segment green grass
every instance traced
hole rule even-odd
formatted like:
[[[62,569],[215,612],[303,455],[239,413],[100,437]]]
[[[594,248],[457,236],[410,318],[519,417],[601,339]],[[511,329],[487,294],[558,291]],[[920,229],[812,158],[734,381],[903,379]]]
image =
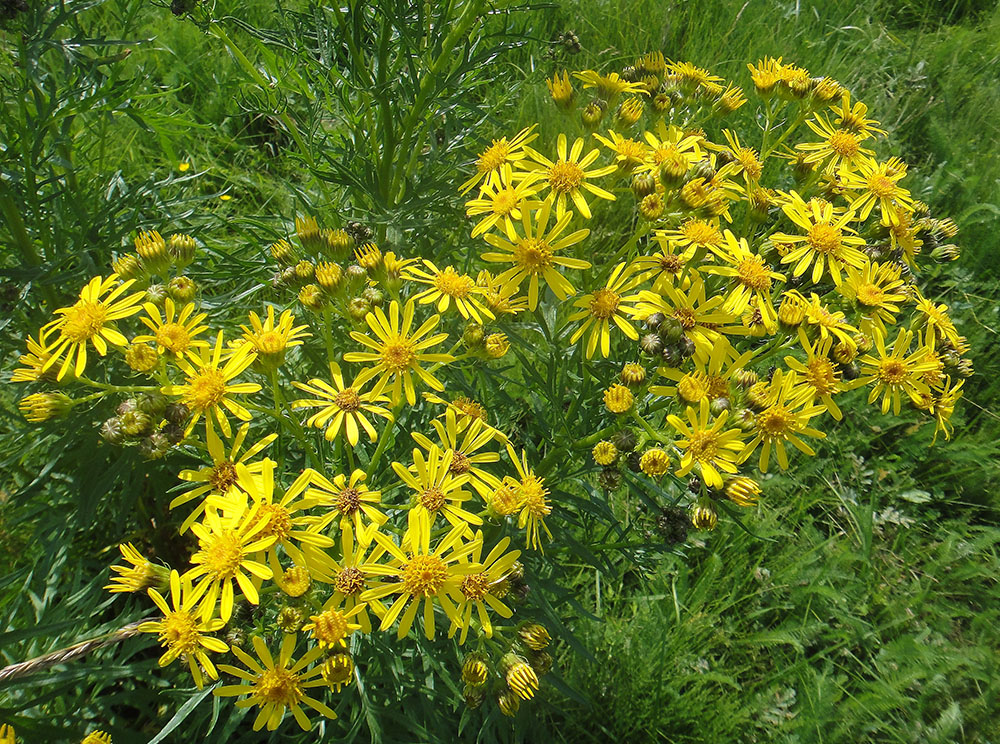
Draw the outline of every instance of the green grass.
[[[557,670],[564,683],[544,694],[530,740],[593,741],[986,742],[1000,739],[997,521],[1000,480],[997,269],[1000,178],[1000,10],[986,2],[690,2],[565,0],[533,14],[524,46],[499,57],[489,89],[476,92],[492,113],[459,155],[469,158],[478,140],[539,120],[550,133],[562,124],[545,104],[542,78],[558,68],[613,67],[654,48],[749,85],[744,63],[777,54],[848,85],[890,131],[895,152],[910,163],[913,193],[959,223],[962,261],[933,269],[928,279],[969,337],[979,374],[968,382],[953,442],[931,445],[931,432],[890,417],[873,422],[850,416],[799,476],[767,479],[764,505],[744,521],[756,538],[730,522],[667,553],[639,550],[601,572],[580,568],[571,592],[580,607],[570,626],[587,652],[562,641]],[[91,266],[101,266],[135,228],[162,223],[186,224],[211,239],[219,265],[233,258],[251,263],[279,220],[313,209],[332,212],[338,204],[323,197],[274,119],[257,113],[239,67],[218,41],[155,5],[116,0],[81,15],[84,30],[125,40],[132,54],[104,71],[128,100],[131,116],[107,107],[81,111],[70,129],[78,156],[74,173],[87,213],[60,199],[39,204],[28,228],[51,224],[56,238],[42,275],[5,251],[0,276],[32,300],[44,285],[64,295]],[[104,549],[156,518],[157,502],[115,524],[122,505],[107,493],[123,484],[148,495],[158,490],[140,476],[139,458],[95,461],[72,453],[82,434],[58,433],[39,443],[5,396],[0,515],[0,597],[4,606],[0,657],[12,662],[80,639],[72,618],[91,618],[86,633],[115,627],[107,598],[94,590],[110,557]],[[113,682],[150,673],[155,659],[145,647],[59,669],[40,692],[18,690],[18,709],[0,697],[0,720],[25,720],[53,710],[57,721],[102,721],[112,709],[123,732],[135,721],[132,741],[148,741],[185,700],[149,686],[127,700]],[[17,357],[23,333],[41,318],[37,303],[12,304],[0,331],[6,371]],[[426,710],[413,692],[411,720],[383,711],[384,725],[400,741],[419,738],[420,726],[437,715],[450,724],[461,712]],[[616,517],[655,532],[655,519],[634,489],[618,499]],[[242,20],[267,28],[273,4],[256,0],[239,5]],[[576,31],[584,51],[574,56],[546,41],[564,30]],[[493,720],[482,740],[504,740],[512,735]],[[61,741],[58,727],[37,723],[40,738]],[[177,182],[181,161],[191,163],[195,179]],[[529,96],[512,93],[526,81],[536,86]],[[5,49],[14,43],[14,28],[2,33]],[[106,469],[106,479],[79,477]],[[52,625],[32,639],[29,628]],[[79,487],[89,502],[69,497]]]

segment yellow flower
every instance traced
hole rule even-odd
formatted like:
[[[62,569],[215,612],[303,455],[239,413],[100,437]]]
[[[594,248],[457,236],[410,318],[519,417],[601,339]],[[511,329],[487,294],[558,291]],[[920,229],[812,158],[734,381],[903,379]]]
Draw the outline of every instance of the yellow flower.
[[[159,308],[151,302],[144,303],[143,308],[148,315],[139,319],[152,331],[152,335],[140,335],[133,338],[133,343],[155,342],[159,354],[167,353],[173,358],[189,357],[191,361],[198,361],[196,350],[209,347],[208,341],[196,339],[197,336],[207,330],[207,326],[201,324],[208,315],[204,313],[194,314],[195,305],[189,302],[177,312],[175,304],[171,298],[164,298],[164,311],[162,315]]]
[[[725,128],[723,133],[729,146],[729,152],[735,160],[728,166],[730,175],[737,175],[742,174],[748,184],[759,182],[762,172],[762,164],[757,153],[754,149],[741,146],[737,133]]]
[[[915,288],[914,293],[915,310],[918,315],[918,326],[924,326],[932,331],[936,339],[951,344],[960,350],[966,347],[964,336],[960,336],[953,322],[948,314],[948,306],[944,304],[937,304],[932,300],[924,297],[919,290]]]
[[[420,449],[413,449],[414,464],[410,469],[398,462],[393,462],[392,467],[401,480],[414,492],[415,503],[408,513],[409,533],[419,542],[426,541],[425,535],[429,535],[439,514],[443,515],[453,527],[463,527],[471,535],[470,525],[483,524],[480,517],[462,508],[462,504],[472,496],[461,488],[470,480],[468,472],[456,476],[450,469],[456,453],[453,449],[444,452],[436,445],[431,445],[426,459]]]
[[[80,744],[112,744],[112,739],[109,733],[101,731],[95,731],[86,735]]]
[[[595,133],[593,137],[614,153],[618,169],[628,174],[647,159],[649,148],[645,143],[631,138],[624,138],[615,131],[609,131],[609,139]]]
[[[277,659],[272,656],[263,639],[255,635],[250,639],[261,663],[235,645],[231,651],[247,669],[220,664],[219,669],[240,678],[245,684],[219,686],[213,691],[214,695],[223,697],[248,695],[247,699],[237,702],[238,707],[256,706],[260,709],[253,723],[254,731],[259,730],[266,725],[269,731],[275,731],[289,709],[301,728],[307,732],[312,725],[301,706],[306,705],[329,719],[336,719],[336,713],[324,703],[308,694],[311,688],[326,686],[326,681],[321,677],[322,665],[318,664],[306,669],[327,653],[321,646],[314,646],[297,661],[293,661],[292,656],[297,639],[295,634],[286,634],[283,639]]]
[[[47,350],[49,357],[41,366],[40,373],[44,373],[53,368],[61,361],[57,376],[60,381],[71,373],[78,377],[85,372],[88,341],[100,355],[106,355],[108,344],[123,347],[129,342],[115,327],[114,322],[140,312],[139,303],[144,295],[141,291],[126,296],[122,296],[134,282],[130,280],[119,283],[117,275],[113,274],[106,279],[96,276],[83,288],[76,303],[70,307],[54,310],[59,317],[46,325],[41,331],[46,334],[57,330],[59,335]]]
[[[717,221],[708,221],[701,219],[693,218],[685,221],[675,230],[658,231],[655,237],[658,242],[668,241],[677,248],[708,249],[714,252],[724,243],[724,237],[718,226]],[[690,256],[686,252],[684,256]]]
[[[884,340],[876,335],[875,339],[877,355],[867,354],[861,357],[862,375],[857,381],[857,385],[873,385],[867,401],[872,404],[882,395],[881,409],[883,414],[888,412],[891,406],[894,414],[899,415],[901,404],[901,393],[905,393],[915,405],[919,406],[922,396],[930,395],[930,390],[920,376],[934,368],[934,362],[928,358],[929,350],[926,346],[919,347],[913,354],[907,355],[914,334],[910,331],[900,330],[891,350],[887,351]]]
[[[337,609],[335,602],[328,600],[324,605],[320,613],[310,616],[310,622],[302,626],[301,631],[310,632],[313,638],[321,648],[328,650],[340,648],[346,648],[346,641],[353,632],[362,628],[359,624],[350,622],[352,618],[361,612],[363,608],[359,606],[343,610]]]
[[[533,132],[537,124],[522,130],[509,140],[505,137],[493,140],[491,145],[479,155],[476,161],[476,173],[460,186],[460,193],[465,194],[484,179],[489,182],[498,177],[504,165],[518,165],[528,157],[526,146],[539,135]]]
[[[526,452],[522,451],[520,460],[513,448],[508,442],[507,450],[518,474],[518,479],[513,481],[517,491],[518,507],[521,511],[518,520],[518,529],[526,529],[526,546],[542,551],[541,537],[543,531],[550,541],[553,537],[543,519],[551,514],[552,506],[547,499],[548,490],[544,484],[544,479],[536,475],[528,465]]]
[[[476,295],[481,294],[481,289],[470,275],[458,273],[453,266],[448,266],[441,270],[430,260],[424,259],[423,263],[429,271],[411,266],[404,275],[405,279],[430,286],[428,289],[414,295],[412,299],[422,304],[435,304],[436,310],[440,313],[447,311],[453,301],[460,314],[465,318],[481,324],[485,322],[483,318],[495,319],[493,313],[479,301]]]
[[[397,638],[401,639],[408,633],[423,599],[423,624],[425,635],[429,640],[434,638],[436,628],[435,617],[435,599],[451,622],[462,624],[449,595],[455,594],[464,577],[479,571],[481,566],[461,560],[476,550],[477,541],[462,544],[462,538],[469,528],[463,522],[440,539],[432,552],[429,532],[408,530],[403,539],[404,550],[383,534],[375,532],[374,540],[388,555],[388,563],[368,567],[370,573],[390,577],[395,580],[377,584],[360,596],[363,601],[380,600],[393,594],[399,595],[382,616],[380,630],[388,630],[398,619]]]
[[[808,357],[804,363],[791,356],[786,356],[784,360],[787,367],[801,377],[801,383],[809,392],[808,402],[812,403],[818,397],[826,410],[836,420],[842,420],[842,413],[832,397],[850,388],[842,381],[841,374],[830,357],[830,350],[834,339],[829,338],[817,340],[815,344],[802,345]]]
[[[63,417],[69,413],[75,404],[69,396],[59,392],[41,392],[27,395],[19,401],[18,406],[26,420],[31,423],[42,423],[51,419]]]
[[[642,83],[635,83],[624,80],[618,73],[613,72],[605,75],[601,75],[593,70],[573,72],[573,76],[583,82],[583,89],[596,88],[600,98],[608,102],[613,102],[621,93],[638,94],[643,94],[647,93]]]
[[[137,629],[141,632],[158,634],[158,640],[165,650],[158,662],[162,668],[181,656],[186,661],[196,684],[200,690],[203,686],[202,669],[210,680],[218,680],[218,674],[207,652],[224,653],[230,648],[221,640],[206,635],[221,629],[226,623],[220,619],[207,619],[197,616],[196,606],[200,598],[200,590],[193,588],[189,579],[182,580],[176,571],[172,571],[169,580],[172,609],[163,596],[155,589],[149,588],[148,595],[164,615],[163,620],[142,622]]]
[[[657,447],[645,451],[640,458],[640,470],[645,474],[651,477],[659,477],[667,473],[670,467],[670,461],[668,453]]]
[[[617,448],[611,441],[602,440],[595,445],[592,451],[593,458],[597,464],[605,467],[614,464],[618,457],[619,453]]]
[[[519,289],[525,280],[529,279],[528,306],[533,312],[538,303],[540,276],[561,301],[575,293],[573,285],[560,273],[557,266],[581,270],[590,268],[592,264],[583,260],[557,255],[557,252],[577,244],[589,235],[589,229],[582,229],[560,237],[572,220],[572,213],[567,212],[558,218],[552,229],[548,231],[551,203],[547,201],[533,214],[527,211],[522,213],[523,237],[517,236],[509,242],[500,236],[490,233],[485,236],[485,241],[501,252],[489,252],[482,254],[482,259],[489,262],[512,263],[512,267],[499,275],[498,280],[507,286]]]
[[[762,256],[751,251],[745,238],[736,238],[731,231],[725,230],[725,245],[715,251],[716,255],[730,265],[706,266],[705,272],[734,278],[723,306],[724,311],[740,316],[750,308],[760,311],[763,324],[767,330],[773,332],[777,325],[777,317],[772,303],[771,290],[774,281],[785,282],[785,276],[772,270]]]
[[[605,391],[603,395],[605,406],[610,412],[617,414],[622,414],[628,412],[633,406],[635,399],[633,394],[626,385],[614,384]]]
[[[679,173],[682,177],[692,165],[701,159],[702,151],[699,145],[703,139],[700,135],[686,133],[675,125],[666,126],[662,119],[658,124],[656,132],[648,131],[644,132],[644,137],[649,146],[646,161],[636,169],[641,172],[656,171],[666,167],[674,177]]]
[[[265,369],[275,369],[283,363],[286,349],[303,344],[301,339],[311,336],[305,331],[306,325],[294,326],[294,316],[290,310],[283,311],[277,323],[275,323],[274,308],[270,304],[267,308],[267,315],[264,321],[252,310],[249,315],[251,327],[241,326],[245,340],[254,350]]]
[[[146,558],[130,543],[119,544],[119,549],[124,559],[132,566],[112,566],[111,570],[119,575],[110,577],[110,583],[103,588],[112,593],[121,593],[142,591],[154,586],[165,586],[168,576],[168,572],[166,568],[153,563]]]
[[[816,114],[815,120],[810,119],[805,122],[822,140],[821,142],[805,143],[797,145],[796,149],[806,154],[805,161],[809,163],[826,163],[826,172],[833,172],[843,165],[854,167],[862,156],[874,156],[874,151],[862,147],[861,143],[871,136],[870,132],[860,131],[856,132],[845,128],[834,128],[824,114]]]
[[[249,430],[249,424],[243,424],[237,432],[227,456],[222,442],[212,429],[208,432],[207,441],[208,453],[212,461],[212,465],[198,470],[187,469],[180,471],[178,476],[180,480],[197,484],[195,487],[174,498],[168,506],[171,510],[197,499],[199,500],[195,509],[184,521],[180,529],[181,534],[186,532],[194,521],[203,514],[206,506],[204,497],[211,493],[226,496],[239,487],[236,465],[243,465],[253,479],[260,479],[264,461],[250,462],[252,458],[269,446],[277,437],[276,433],[269,434],[240,453]]]
[[[761,491],[760,485],[753,479],[743,476],[736,476],[726,481],[725,486],[725,493],[728,498],[739,506],[748,507],[756,505]]]
[[[265,580],[273,577],[272,569],[251,556],[272,546],[278,538],[273,534],[262,536],[262,531],[268,526],[269,518],[258,503],[247,511],[223,519],[217,512],[207,511],[204,522],[193,524],[191,529],[198,539],[199,548],[191,557],[192,568],[184,575],[184,579],[199,579],[198,588],[205,592],[201,604],[202,617],[207,620],[213,616],[216,604],[221,592],[220,618],[226,622],[231,617],[234,603],[234,583],[238,584],[246,599],[253,604],[259,604],[259,593],[253,579]]]
[[[710,487],[720,489],[724,486],[722,473],[733,474],[737,472],[737,460],[744,447],[743,434],[739,429],[723,430],[728,417],[728,411],[724,411],[710,424],[710,404],[708,398],[702,398],[697,413],[693,407],[687,407],[686,414],[690,427],[677,415],[668,415],[668,421],[682,437],[675,444],[682,452],[679,468],[675,474],[682,477],[687,475],[696,465],[703,481]]]
[[[232,437],[231,425],[224,409],[228,410],[240,420],[249,421],[252,415],[232,396],[259,392],[260,385],[253,383],[232,383],[255,359],[250,346],[244,345],[232,351],[231,356],[223,362],[223,332],[219,331],[213,351],[203,347],[200,356],[193,359],[194,363],[182,358],[177,360],[187,378],[185,384],[164,386],[161,391],[166,395],[179,396],[193,414],[186,430],[189,434],[204,414],[208,430],[212,428],[212,417],[217,420],[225,437]]]
[[[445,455],[452,452],[452,458],[448,467],[449,472],[455,476],[468,475],[468,484],[474,488],[485,501],[501,483],[500,479],[480,466],[500,461],[500,456],[497,452],[489,450],[480,451],[497,438],[497,431],[480,419],[468,417],[459,413],[455,408],[449,406],[444,415],[445,419],[444,424],[438,419],[432,419],[431,424],[440,439],[440,448]],[[420,432],[412,432],[411,436],[418,445],[430,453],[437,445]]]
[[[254,501],[253,507],[264,524],[255,533],[257,541],[273,537],[276,541],[260,550],[266,550],[267,561],[274,575],[280,575],[282,571],[277,553],[278,545],[295,564],[310,567],[310,562],[300,549],[304,544],[319,548],[328,548],[335,544],[333,539],[322,533],[327,523],[308,514],[308,509],[314,505],[306,492],[316,474],[311,468],[303,471],[284,492],[279,501],[275,499],[274,460],[263,460],[260,476],[254,476],[247,467],[241,464],[236,465],[238,489],[230,491],[228,495],[211,495],[208,499],[209,506],[220,509],[224,512],[239,514],[247,508],[245,493]]]
[[[509,689],[521,699],[528,700],[532,698],[539,685],[537,674],[525,660],[515,656],[509,661],[504,670],[504,679]]]
[[[35,382],[45,378],[55,379],[55,370],[46,373],[42,371],[51,356],[48,341],[51,330],[43,328],[39,332],[37,340],[29,336],[26,340],[27,353],[19,357],[19,362],[23,367],[15,370],[11,376],[11,382]]]
[[[585,141],[581,138],[577,138],[569,149],[566,134],[560,133],[557,139],[557,160],[553,162],[536,151],[529,149],[529,154],[536,163],[526,166],[540,172],[544,182],[550,189],[549,201],[554,201],[557,221],[566,214],[568,201],[572,201],[579,213],[586,219],[590,219],[592,215],[584,191],[602,199],[615,200],[615,195],[593,184],[589,180],[602,177],[614,172],[617,167],[613,165],[587,170],[600,156],[600,149],[594,148],[581,158]]]
[[[332,482],[319,472],[311,471],[310,486],[305,496],[319,506],[332,507],[329,518],[321,520],[324,525],[336,520],[342,529],[352,526],[362,545],[368,545],[371,539],[370,534],[386,522],[389,518],[377,508],[381,501],[381,492],[369,489],[365,482],[367,476],[365,472],[356,468],[349,477],[343,474],[336,475]],[[364,519],[369,520],[366,526]]]
[[[520,297],[516,296],[519,290],[518,286],[511,284],[505,283],[486,270],[481,270],[477,276],[476,284],[481,288],[483,301],[495,315],[505,314],[510,315],[516,315],[528,308],[528,301],[526,297]]]
[[[781,262],[794,264],[792,275],[801,277],[812,264],[811,281],[815,284],[821,280],[824,274],[824,267],[838,287],[841,282],[841,272],[847,267],[861,268],[867,259],[857,246],[864,246],[864,240],[854,234],[848,224],[855,218],[851,211],[837,218],[831,203],[813,199],[807,204],[794,190],[782,208],[784,212],[793,223],[802,229],[805,235],[795,235],[776,233],[769,238],[777,245],[798,246],[792,248],[782,257]]]
[[[687,83],[696,86],[708,86],[717,85],[723,81],[722,77],[715,76],[708,71],[693,64],[688,62],[668,62],[668,69],[669,71],[680,78],[683,83]]]
[[[371,620],[368,613],[370,607],[379,618],[383,615],[386,608],[379,600],[362,600],[362,594],[367,590],[369,577],[373,575],[372,569],[385,551],[378,543],[371,542],[372,529],[365,537],[369,542],[364,545],[355,545],[354,532],[349,521],[346,525],[342,525],[340,537],[340,559],[334,559],[322,552],[307,545],[303,549],[312,565],[316,567],[317,578],[322,581],[331,585],[333,590],[328,601],[338,607],[343,600],[345,612],[359,607],[357,616],[362,632],[371,633]],[[372,549],[371,555],[366,555],[369,545]]]
[[[700,277],[693,276],[687,291],[664,285],[662,295],[645,290],[640,293],[637,317],[644,319],[653,314],[658,312],[679,322],[683,331],[683,336],[691,340],[695,347],[695,360],[704,363],[709,358],[712,348],[723,338],[722,333],[731,330],[722,326],[735,320],[735,316],[723,309],[724,298],[717,294],[708,299],[704,282]]]
[[[554,102],[561,108],[567,109],[572,107],[575,96],[575,92],[571,83],[568,72],[564,70],[561,74],[557,71],[552,78],[546,80],[547,87]]]
[[[874,331],[884,337],[886,333],[886,324],[894,324],[901,305],[907,299],[899,265],[890,263],[867,262],[861,272],[849,266],[846,280],[840,287],[840,292],[849,299],[857,303],[864,314],[864,319],[860,325],[862,332]]]
[[[822,299],[815,293],[811,293],[809,300],[797,290],[788,290],[784,295],[783,306],[786,299],[791,307],[798,306],[803,312],[803,319],[797,330],[798,337],[803,348],[810,344],[808,330],[817,329],[820,339],[825,339],[831,337],[850,347],[857,347],[854,336],[859,330],[848,324],[844,313],[840,311],[831,311],[828,306],[823,304]]]
[[[927,396],[921,396],[921,402],[916,406],[935,418],[936,426],[932,444],[936,442],[937,435],[943,431],[946,440],[950,440],[953,430],[950,421],[955,405],[962,395],[962,389],[965,381],[961,380],[953,384],[950,376],[939,389],[935,389]]]
[[[361,393],[361,385],[346,387],[339,365],[332,364],[331,371],[333,385],[317,378],[311,379],[308,384],[293,381],[293,386],[314,397],[292,401],[291,408],[322,408],[307,419],[306,425],[318,428],[326,427],[325,438],[332,442],[343,430],[352,447],[358,445],[361,429],[365,431],[373,443],[377,438],[377,432],[365,414],[381,416],[391,422],[393,418],[391,412],[380,404],[389,402],[389,398],[376,389]]]
[[[584,321],[571,337],[570,343],[574,344],[590,329],[586,347],[586,357],[591,359],[599,345],[603,357],[607,358],[610,353],[610,325],[612,321],[629,338],[635,341],[639,338],[638,333],[632,325],[625,319],[625,315],[635,315],[636,311],[632,303],[638,302],[639,294],[630,295],[625,294],[633,289],[641,280],[626,268],[626,264],[620,263],[613,270],[607,281],[606,286],[575,301],[573,306],[582,309],[568,316],[568,322]]]
[[[862,135],[886,134],[885,130],[878,128],[879,121],[867,118],[868,106],[860,101],[851,105],[851,93],[845,90],[839,106],[831,106],[831,111],[835,116],[834,123],[842,129]]]
[[[897,222],[900,211],[913,211],[913,200],[908,190],[898,185],[898,181],[906,175],[905,168],[899,168],[889,163],[880,163],[873,159],[862,157],[856,164],[856,170],[841,169],[839,176],[840,186],[849,191],[861,191],[858,195],[850,199],[849,210],[856,213],[861,221],[866,221],[876,204],[880,207],[883,222],[890,223]]]
[[[503,618],[510,618],[514,612],[500,600],[506,588],[506,579],[514,564],[520,556],[520,551],[516,550],[505,553],[510,544],[510,538],[505,537],[490,551],[485,560],[482,559],[483,537],[482,532],[477,532],[473,544],[475,548],[468,558],[471,563],[480,567],[478,571],[465,575],[452,595],[456,603],[456,616],[458,620],[453,619],[448,633],[451,638],[460,627],[459,645],[464,643],[472,623],[473,610],[476,611],[484,634],[490,638],[493,634],[493,627],[486,609],[491,609]]]
[[[782,80],[782,70],[783,66],[781,57],[776,59],[771,57],[766,57],[755,65],[748,63],[747,66],[750,72],[752,81],[759,94],[766,96],[771,95],[775,86]]]
[[[441,343],[449,336],[446,332],[427,336],[440,322],[440,315],[431,316],[411,335],[415,305],[412,298],[405,305],[400,323],[400,307],[397,301],[391,301],[388,318],[381,308],[377,307],[365,319],[377,339],[355,331],[351,332],[351,338],[373,350],[362,352],[350,352],[344,355],[344,361],[366,363],[374,362],[375,366],[364,369],[356,378],[354,384],[359,388],[372,379],[381,376],[375,390],[381,392],[391,380],[389,391],[390,398],[394,404],[399,402],[404,388],[407,402],[412,406],[416,399],[412,376],[413,372],[430,387],[435,390],[443,390],[443,385],[428,371],[420,367],[421,363],[444,364],[455,360],[450,354],[428,353],[428,349]]]
[[[515,181],[511,168],[508,164],[503,166],[499,176],[483,185],[477,198],[466,202],[466,215],[471,217],[485,215],[472,230],[471,237],[477,237],[497,227],[501,227],[510,240],[517,239],[514,227],[517,221],[521,221],[523,211],[537,208],[541,202],[529,199],[541,188],[536,184],[532,173],[527,173]]]
[[[784,372],[780,369],[775,372],[770,383],[766,383],[762,410],[753,417],[751,432],[754,436],[739,455],[739,462],[745,462],[759,446],[763,444],[759,461],[759,470],[767,473],[772,446],[775,450],[779,465],[784,470],[788,468],[788,459],[785,442],[789,443],[811,457],[816,453],[803,441],[802,436],[824,438],[826,434],[808,426],[810,419],[822,411],[823,407],[808,404],[794,372]]]

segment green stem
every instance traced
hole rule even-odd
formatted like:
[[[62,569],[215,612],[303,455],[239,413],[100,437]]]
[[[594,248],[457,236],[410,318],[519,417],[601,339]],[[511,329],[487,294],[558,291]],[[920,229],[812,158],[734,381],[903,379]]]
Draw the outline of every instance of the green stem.
[[[665,439],[661,433],[651,427],[651,425],[642,418],[638,413],[634,407],[630,412],[632,417],[654,441],[662,443],[669,441]]]
[[[401,397],[399,402],[396,403],[392,410],[392,419],[380,432],[376,448],[369,463],[367,471],[369,478],[373,477],[384,452],[388,445],[391,430],[395,427],[398,415],[402,409],[405,399]]]
[[[159,390],[159,386],[122,386],[103,383],[98,382],[82,376],[77,378],[77,380],[89,386],[97,388],[105,392],[116,392],[120,393],[139,392],[150,392]]]

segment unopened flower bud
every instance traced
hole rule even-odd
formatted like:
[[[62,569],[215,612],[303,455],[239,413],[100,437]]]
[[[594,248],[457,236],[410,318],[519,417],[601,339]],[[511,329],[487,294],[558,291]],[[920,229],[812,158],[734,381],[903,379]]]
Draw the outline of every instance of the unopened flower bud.
[[[197,291],[197,286],[193,280],[186,276],[178,276],[171,279],[167,286],[167,295],[176,302],[181,303],[190,303],[194,298]]]
[[[170,236],[168,248],[174,264],[180,268],[188,266],[193,260],[196,252],[197,244],[194,238],[185,234],[176,233]]]

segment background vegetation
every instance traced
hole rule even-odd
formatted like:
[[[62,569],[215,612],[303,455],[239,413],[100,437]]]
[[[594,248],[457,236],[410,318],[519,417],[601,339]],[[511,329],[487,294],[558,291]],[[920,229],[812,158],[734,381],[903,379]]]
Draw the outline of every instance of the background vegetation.
[[[402,112],[433,103],[442,115],[413,130],[426,157],[402,190],[379,171],[379,151],[364,148],[367,110],[380,98],[351,94],[361,82],[329,80],[330,69],[362,70],[379,51],[378,39],[354,52],[331,39],[328,57],[307,54],[323,46],[324,12],[304,2],[232,2],[222,37],[145,0],[75,0],[54,4],[0,2],[4,102],[0,114],[0,238],[3,242],[0,338],[5,380],[29,330],[143,227],[183,226],[203,239],[211,258],[205,272],[238,271],[266,281],[261,249],[295,213],[363,219],[390,242],[412,234],[425,236],[407,252],[431,257],[461,253],[464,233],[455,190],[480,144],[538,119],[549,132],[562,124],[545,101],[544,77],[561,68],[609,67],[656,48],[748,85],[745,63],[772,54],[838,79],[869,105],[911,167],[910,190],[959,224],[963,258],[930,276],[932,292],[949,306],[972,344],[978,375],[969,380],[952,442],[931,445],[932,431],[889,418],[845,420],[807,469],[765,480],[766,499],[747,524],[753,535],[728,522],[664,552],[655,550],[655,520],[634,494],[623,496],[614,518],[648,525],[651,546],[600,570],[581,566],[573,586],[569,636],[560,640],[559,684],[513,725],[474,716],[426,704],[431,692],[411,689],[399,709],[377,710],[350,731],[361,740],[426,741],[449,735],[494,740],[989,742],[1000,738],[1000,634],[997,365],[1000,157],[1000,10],[993,3],[880,0],[866,4],[761,0],[688,2],[571,0],[493,13],[474,46],[463,40],[444,59],[460,61],[421,102],[407,85],[406,50],[386,57]],[[169,471],[150,469],[136,456],[96,445],[96,431],[25,425],[5,385],[0,440],[0,660],[21,661],[117,627],[103,584],[117,544],[157,520],[158,494],[175,484]],[[91,726],[102,725],[120,742],[149,742],[192,696],[154,677],[155,653],[138,641],[0,687],[0,721],[13,722],[25,741],[76,741]],[[374,11],[419,21],[425,4],[383,1]],[[439,57],[448,38],[445,29],[432,45],[407,50],[427,61]],[[274,74],[274,96],[263,95],[249,70]],[[210,740],[226,741],[240,722],[224,718]],[[202,737],[180,726],[162,741]],[[342,96],[320,106],[310,90]]]

